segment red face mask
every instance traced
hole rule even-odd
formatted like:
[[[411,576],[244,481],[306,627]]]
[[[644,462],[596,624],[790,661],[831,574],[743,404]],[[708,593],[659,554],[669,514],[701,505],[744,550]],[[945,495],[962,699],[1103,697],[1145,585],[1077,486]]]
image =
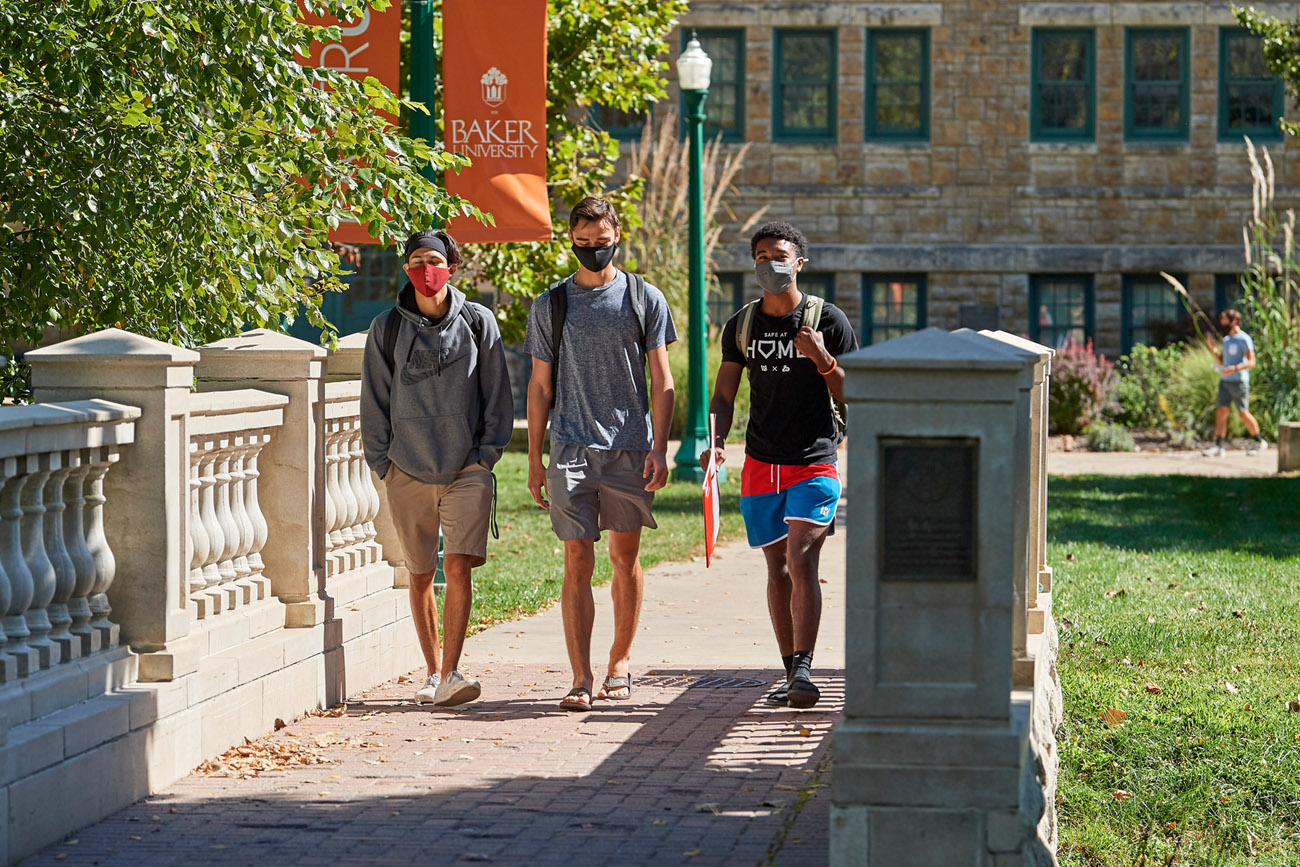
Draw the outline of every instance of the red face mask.
[[[451,274],[450,269],[444,265],[426,264],[412,267],[408,274],[415,289],[418,293],[426,297],[433,297],[443,290],[450,278]]]

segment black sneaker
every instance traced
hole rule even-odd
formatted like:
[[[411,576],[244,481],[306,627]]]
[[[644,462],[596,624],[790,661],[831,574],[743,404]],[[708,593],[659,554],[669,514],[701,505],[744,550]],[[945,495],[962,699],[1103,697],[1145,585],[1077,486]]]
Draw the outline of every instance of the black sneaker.
[[[788,682],[783,681],[780,685],[765,697],[765,702],[768,706],[777,707],[786,707],[789,705],[788,696]]]
[[[814,706],[820,698],[820,691],[811,680],[810,671],[807,667],[801,666],[795,669],[786,689],[788,706],[794,708],[802,709]]]

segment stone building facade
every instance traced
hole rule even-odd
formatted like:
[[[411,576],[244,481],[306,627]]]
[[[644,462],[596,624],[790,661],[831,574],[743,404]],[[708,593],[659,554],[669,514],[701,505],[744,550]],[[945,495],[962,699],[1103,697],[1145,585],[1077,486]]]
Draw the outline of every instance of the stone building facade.
[[[694,28],[716,61],[707,108],[735,146],[750,144],[730,205],[743,216],[766,204],[769,217],[790,219],[813,243],[806,285],[830,295],[849,315],[867,344],[925,325],[998,327],[1050,343],[1083,336],[1112,356],[1136,342],[1158,342],[1182,309],[1159,271],[1178,275],[1207,310],[1229,302],[1242,261],[1242,224],[1251,207],[1251,178],[1241,132],[1268,147],[1277,168],[1277,201],[1284,208],[1296,199],[1297,166],[1275,123],[1283,104],[1281,85],[1260,66],[1258,40],[1238,29],[1226,2],[1112,2],[1020,3],[973,0],[875,3],[696,0],[671,43],[677,51]],[[724,291],[710,306],[719,317],[756,292],[746,240],[734,232],[715,261]],[[1264,10],[1294,18],[1293,4]]]

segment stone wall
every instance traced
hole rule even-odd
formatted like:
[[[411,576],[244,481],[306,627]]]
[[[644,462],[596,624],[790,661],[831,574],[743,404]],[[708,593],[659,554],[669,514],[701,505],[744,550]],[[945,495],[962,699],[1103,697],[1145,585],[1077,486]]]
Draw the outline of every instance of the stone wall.
[[[1241,270],[1241,225],[1250,207],[1250,175],[1243,144],[1218,142],[1217,121],[1219,29],[1236,25],[1227,4],[1212,2],[997,3],[992,0],[873,3],[852,2],[756,3],[696,0],[682,26],[745,28],[745,136],[750,148],[730,206],[742,217],[767,204],[770,218],[791,219],[812,240],[814,268],[839,272],[838,301],[860,323],[858,282],[862,273],[898,271],[928,272],[930,292],[929,324],[955,328],[958,304],[979,300],[1001,304],[1003,329],[1026,331],[1028,273],[1092,273],[1096,296],[1096,343],[1107,353],[1119,350],[1119,284],[1123,273],[1190,272],[1200,304],[1213,305],[1214,276]],[[1180,143],[1125,142],[1123,129],[1124,31],[1129,26],[1188,27],[1191,47],[1190,138]],[[1040,26],[1096,28],[1096,137],[1088,144],[1029,142],[1030,49],[1032,28]],[[895,144],[864,141],[864,65],[867,27],[925,27],[930,30],[931,105],[929,142]],[[773,30],[800,27],[835,28],[838,48],[837,133],[834,143],[798,144],[772,142]],[[1300,172],[1285,143],[1270,145],[1277,168],[1277,203],[1284,208],[1300,202]],[[748,245],[736,237],[719,256],[719,270],[748,270]],[[1292,17],[1291,5],[1265,4],[1259,8]],[[1049,252],[1062,246],[1075,248],[1067,262]]]

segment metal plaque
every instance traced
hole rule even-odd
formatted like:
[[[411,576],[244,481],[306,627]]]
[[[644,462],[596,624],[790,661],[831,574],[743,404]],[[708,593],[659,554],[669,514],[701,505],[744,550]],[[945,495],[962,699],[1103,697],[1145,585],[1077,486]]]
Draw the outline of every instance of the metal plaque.
[[[961,439],[881,439],[880,444],[881,475],[880,500],[881,581],[964,582],[975,581],[976,497],[976,441]]]

